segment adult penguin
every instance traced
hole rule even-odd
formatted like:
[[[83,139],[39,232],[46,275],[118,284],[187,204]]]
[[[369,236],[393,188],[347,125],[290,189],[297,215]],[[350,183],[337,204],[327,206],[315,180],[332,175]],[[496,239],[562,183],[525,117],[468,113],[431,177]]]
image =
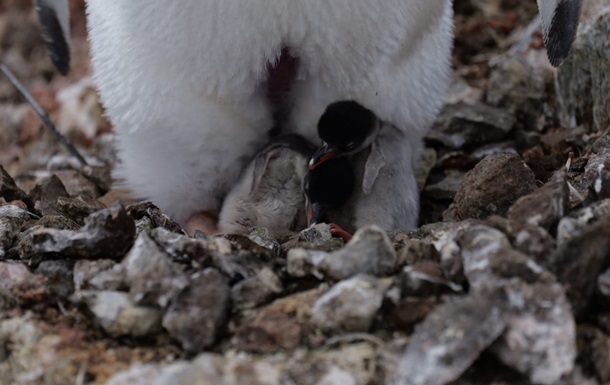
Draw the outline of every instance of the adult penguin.
[[[369,200],[377,201],[380,210],[396,213],[387,228],[414,228],[417,223],[419,200],[413,169],[422,146],[422,138],[439,110],[451,74],[450,59],[453,37],[452,3],[446,0],[333,0],[329,1],[267,0],[128,0],[88,0],[87,15],[94,78],[107,114],[117,132],[116,142],[120,161],[115,174],[136,196],[152,200],[184,226],[205,230],[217,215],[225,197],[257,150],[269,141],[276,111],[268,92],[272,83],[287,91],[282,99],[287,107],[287,117],[279,127],[282,133],[295,132],[312,141],[316,140],[316,123],[326,107],[335,100],[354,100],[371,109],[392,133],[392,149],[377,172],[377,177],[401,180],[383,193],[394,197],[389,208],[385,199],[375,199],[376,189],[371,189]],[[551,63],[558,64],[566,56],[573,38],[580,9],[580,0],[538,0]],[[54,61],[61,70],[69,61],[67,0],[36,0],[44,31],[49,41]],[[286,62],[295,64],[286,79],[271,79]]]

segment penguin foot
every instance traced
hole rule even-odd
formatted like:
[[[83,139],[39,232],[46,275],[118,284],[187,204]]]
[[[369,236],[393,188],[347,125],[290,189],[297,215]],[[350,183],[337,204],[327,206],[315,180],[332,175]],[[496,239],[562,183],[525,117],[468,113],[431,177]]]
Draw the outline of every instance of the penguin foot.
[[[344,230],[338,225],[334,223],[329,223],[330,231],[332,236],[339,237],[343,239],[343,241],[347,243],[347,242],[351,240],[353,236],[351,234]]]
[[[218,232],[218,218],[214,215],[210,213],[205,211],[201,211],[194,214],[189,217],[186,222],[185,229],[190,236],[194,236],[196,231],[198,230],[206,234],[213,234]]]

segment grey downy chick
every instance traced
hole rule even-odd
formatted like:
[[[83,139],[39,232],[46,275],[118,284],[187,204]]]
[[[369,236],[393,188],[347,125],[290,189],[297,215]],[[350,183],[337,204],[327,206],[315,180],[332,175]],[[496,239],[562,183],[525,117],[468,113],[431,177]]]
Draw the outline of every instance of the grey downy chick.
[[[417,198],[419,193],[413,175],[410,171],[419,154],[417,142],[394,126],[379,119],[376,114],[356,101],[349,100],[330,104],[320,118],[318,125],[318,135],[324,142],[310,160],[309,173],[313,172],[330,160],[345,158],[349,159],[354,177],[355,185],[349,199],[339,207],[326,210],[325,219],[348,232],[352,232],[363,226],[375,224],[387,230],[398,228],[409,229],[416,221],[419,203]]]
[[[373,111],[352,100],[330,103],[320,118],[318,124],[318,134],[323,143],[310,160],[307,180],[316,181],[307,197],[312,209],[314,222],[320,219],[321,215],[325,214],[325,219],[350,232],[366,224],[376,224],[390,229],[392,214],[372,204],[367,197],[375,184],[385,182],[387,178],[377,183],[380,171],[386,164],[384,152],[379,148],[383,124]],[[324,202],[335,200],[339,196],[345,197],[346,190],[349,189],[349,196],[339,204],[330,205],[324,204],[320,205],[317,201]],[[401,180],[395,178],[388,183],[401,184]],[[379,193],[379,197],[392,199],[384,193]],[[352,187],[347,187],[345,180],[351,181]],[[374,211],[368,209],[372,206],[377,207]],[[394,204],[385,207],[393,208]],[[330,175],[334,171],[335,176]]]
[[[224,202],[220,212],[218,226],[221,233],[246,233],[254,227],[265,227],[275,234],[287,231],[306,228],[305,198],[302,191],[302,181],[307,171],[307,164],[313,149],[312,145],[304,138],[295,134],[289,134],[275,140],[258,153],[243,172],[238,182],[229,193]]]
[[[350,209],[344,207],[358,189],[362,182],[362,176],[356,181],[356,168],[362,165],[355,159],[359,153],[364,152],[368,155],[369,151],[365,151],[371,146],[379,130],[380,125],[378,119],[374,113],[353,100],[333,102],[328,105],[318,122],[317,128],[322,144],[311,157],[307,174],[304,180],[304,189],[307,199],[308,226],[324,220],[332,222],[331,226],[353,228],[353,215],[350,215]]]

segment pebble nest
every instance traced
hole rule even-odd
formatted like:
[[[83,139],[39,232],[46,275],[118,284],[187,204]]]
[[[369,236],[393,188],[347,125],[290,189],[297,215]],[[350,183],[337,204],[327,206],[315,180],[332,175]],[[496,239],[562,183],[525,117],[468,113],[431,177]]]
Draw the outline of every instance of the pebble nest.
[[[438,120],[428,135],[418,175],[422,193],[421,227],[413,231],[384,231],[375,226],[359,229],[347,244],[331,235],[328,225],[320,224],[300,232],[273,236],[262,227],[245,234],[188,235],[153,203],[125,200],[112,186],[112,135],[87,76],[89,69],[82,1],[73,1],[74,70],[68,78],[57,78],[46,54],[30,3],[0,0],[0,60],[13,68],[40,102],[62,126],[92,164],[82,168],[47,134],[7,80],[0,79],[0,350],[0,384],[291,384],[407,384],[411,385],[458,384],[609,384],[610,378],[610,97],[610,6],[590,1],[569,59],[556,71],[548,65],[539,33],[526,33],[536,5],[516,1],[456,1],[455,77]]]

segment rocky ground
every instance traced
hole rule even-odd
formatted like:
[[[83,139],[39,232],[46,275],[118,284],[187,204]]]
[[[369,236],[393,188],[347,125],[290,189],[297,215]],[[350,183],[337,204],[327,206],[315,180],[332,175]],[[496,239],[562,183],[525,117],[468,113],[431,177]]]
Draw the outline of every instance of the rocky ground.
[[[58,77],[48,58],[29,1],[0,0],[0,62],[10,67],[87,158],[89,167],[81,167],[54,139],[8,81],[0,76],[0,357],[0,384],[387,384],[393,379],[400,384],[610,384],[610,76],[610,7],[603,1],[589,0],[572,54],[557,72],[549,66],[534,19],[535,1],[456,1],[455,77],[440,118],[426,139],[427,150],[421,165],[422,225],[416,232],[384,232],[375,227],[361,229],[348,244],[332,237],[326,225],[275,238],[260,228],[247,235],[202,235],[191,239],[153,204],[129,201],[111,185],[110,172],[114,159],[111,128],[104,120],[91,82],[82,1],[72,1],[73,70],[67,78]]]

